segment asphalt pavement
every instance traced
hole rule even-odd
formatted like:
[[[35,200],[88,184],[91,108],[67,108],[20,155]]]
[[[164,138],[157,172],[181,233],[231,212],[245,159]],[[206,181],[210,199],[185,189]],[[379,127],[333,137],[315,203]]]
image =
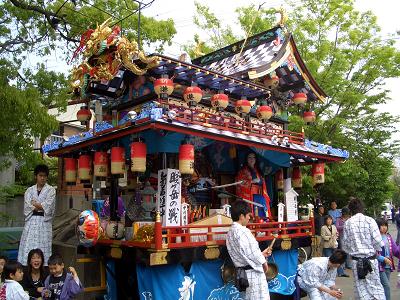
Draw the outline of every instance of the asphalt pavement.
[[[337,277],[336,284],[343,292],[343,300],[355,300],[354,293],[354,286],[353,275],[351,270],[346,270],[345,273],[351,276],[349,278],[341,277]],[[399,259],[395,258],[396,271],[392,272],[390,280],[391,284],[391,299],[400,299],[400,289],[396,287],[397,279],[397,274],[400,274],[397,271],[398,260]],[[397,230],[395,224],[389,224],[389,232],[395,240],[397,235]],[[309,299],[308,297],[301,299]]]

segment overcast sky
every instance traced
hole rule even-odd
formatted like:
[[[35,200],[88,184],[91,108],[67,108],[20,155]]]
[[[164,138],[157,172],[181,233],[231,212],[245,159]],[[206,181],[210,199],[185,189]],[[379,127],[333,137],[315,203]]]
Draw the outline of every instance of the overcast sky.
[[[171,56],[178,56],[182,45],[192,40],[193,35],[198,30],[193,23],[193,16],[195,12],[194,1],[190,0],[156,0],[150,7],[143,11],[143,15],[152,16],[161,19],[173,18],[177,32],[173,40],[173,45],[167,48],[165,54]],[[356,0],[356,8],[362,11],[371,10],[378,18],[378,23],[382,29],[381,36],[386,37],[390,34],[400,30],[400,21],[398,8],[398,0]],[[235,25],[235,8],[250,4],[254,4],[258,5],[265,2],[263,8],[272,7],[278,7],[282,5],[288,9],[285,1],[279,0],[266,1],[258,0],[233,0],[229,1],[223,0],[201,0],[201,3],[206,5],[226,24]],[[392,114],[400,116],[400,96],[400,78],[386,80],[387,88],[391,90],[391,96],[392,100],[385,105],[380,105],[379,110],[391,112]],[[64,62],[55,53],[47,63],[48,69],[59,70],[61,65],[66,67]],[[394,138],[400,139],[400,124],[396,124],[399,131]],[[34,62],[36,58],[31,58],[26,64]],[[400,40],[397,40],[397,46],[400,50]],[[147,2],[150,0],[143,0],[142,1]]]

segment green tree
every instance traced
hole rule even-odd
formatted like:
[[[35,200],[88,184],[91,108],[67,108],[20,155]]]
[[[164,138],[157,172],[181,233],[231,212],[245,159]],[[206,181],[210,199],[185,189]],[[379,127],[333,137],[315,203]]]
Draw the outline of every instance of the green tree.
[[[111,24],[118,24],[125,35],[136,40],[138,29],[138,4],[133,1],[122,1],[114,0],[106,1],[100,0],[88,1],[84,0],[70,1],[66,0],[46,1],[5,0],[0,5],[0,52],[17,53],[35,50],[37,54],[42,55],[48,54],[57,47],[63,50],[65,55],[70,57],[79,44],[81,35],[89,28],[93,28],[111,18]],[[141,44],[152,45],[161,50],[166,43],[170,44],[173,36],[176,32],[173,19],[159,20],[142,14],[140,22],[141,34]],[[144,9],[155,1],[151,1],[140,8]]]
[[[13,156],[25,165],[30,166],[36,161],[31,155],[33,138],[37,137],[43,140],[57,129],[58,125],[54,117],[48,115],[48,107],[65,108],[69,97],[68,93],[70,89],[67,78],[61,73],[48,71],[42,63],[22,70],[20,66],[30,53],[40,57],[45,57],[56,49],[61,49],[66,62],[70,59],[79,45],[81,35],[89,28],[93,29],[111,17],[111,24],[116,24],[120,26],[124,34],[135,41],[138,34],[138,4],[133,1],[119,1],[115,0],[107,1],[98,0],[92,1],[66,1],[62,0],[46,1],[5,0],[0,3],[0,79],[2,86],[0,93],[0,98],[2,105],[2,117],[0,121],[0,157],[6,157]],[[176,32],[172,19],[160,20],[142,14],[140,22],[141,34],[141,44],[154,47],[161,51],[166,44],[170,44],[173,36]],[[144,10],[152,1],[140,7]],[[3,161],[3,167],[8,162]]]
[[[393,156],[398,155],[399,146],[397,141],[392,141],[393,124],[397,122],[396,118],[390,114],[377,112],[376,107],[389,99],[388,91],[385,87],[384,79],[400,77],[400,52],[394,46],[394,40],[383,39],[379,34],[380,30],[375,16],[369,11],[362,13],[354,9],[354,1],[334,0],[327,1],[309,0],[291,3],[292,9],[289,15],[288,28],[293,34],[301,56],[315,79],[329,96],[325,103],[311,105],[317,114],[318,120],[315,126],[307,126],[305,130],[306,136],[314,140],[350,150],[351,157],[345,164],[332,164],[327,168],[325,185],[317,188],[320,197],[327,202],[333,199],[344,205],[350,195],[354,195],[363,198],[371,212],[392,197],[394,188],[390,180]],[[263,31],[274,26],[271,10],[250,6],[237,9],[238,19],[243,32],[252,35]],[[205,31],[210,37],[204,48],[210,51],[214,50],[231,42],[232,35],[217,35],[219,44],[216,40],[215,29],[222,26],[217,23],[211,23],[215,16],[210,10],[198,6],[197,13],[206,20],[202,24],[209,24]],[[290,130],[300,131],[304,123],[298,115],[297,109],[290,108]],[[306,177],[302,198],[307,200],[310,195],[315,195],[316,191],[311,189],[311,181]],[[233,32],[230,26],[225,26],[224,32]],[[242,34],[238,39],[244,38],[247,34]]]
[[[0,156],[5,157],[13,157],[20,161],[23,161],[28,158],[32,149],[33,141],[35,137],[43,140],[48,136],[57,128],[57,123],[54,117],[48,115],[48,105],[52,104],[61,99],[65,100],[65,89],[59,87],[64,86],[66,80],[51,72],[45,72],[42,65],[35,73],[30,72],[26,72],[25,76],[20,74],[16,65],[4,59],[0,59],[0,80],[2,88],[0,90],[0,99],[2,106],[2,116],[0,119]],[[61,81],[51,82],[43,81],[43,79],[55,78],[59,78]],[[7,160],[3,160],[3,166],[7,164]],[[54,96],[53,100],[49,98]]]

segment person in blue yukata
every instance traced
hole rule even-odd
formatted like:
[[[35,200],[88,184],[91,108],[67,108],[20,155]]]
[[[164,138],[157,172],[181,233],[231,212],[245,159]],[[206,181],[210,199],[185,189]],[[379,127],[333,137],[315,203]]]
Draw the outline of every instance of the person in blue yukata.
[[[330,215],[331,216],[333,220],[333,224],[336,225],[336,220],[340,217],[342,216],[341,210],[337,209],[337,205],[336,201],[332,201],[330,204],[331,209],[328,211],[328,215]]]

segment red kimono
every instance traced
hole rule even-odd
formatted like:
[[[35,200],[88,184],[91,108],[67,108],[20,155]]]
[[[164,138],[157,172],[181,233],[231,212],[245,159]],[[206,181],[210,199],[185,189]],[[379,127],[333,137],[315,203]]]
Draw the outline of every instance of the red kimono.
[[[236,181],[243,181],[243,184],[237,185],[236,190],[236,195],[244,199],[249,200],[254,202],[254,195],[261,195],[264,199],[266,203],[262,203],[265,207],[268,212],[268,217],[271,218],[270,203],[270,199],[267,193],[266,183],[262,176],[257,169],[252,169],[245,165],[239,172],[237,176]],[[260,181],[257,183],[253,183],[254,178]],[[253,204],[252,207],[253,210]]]

